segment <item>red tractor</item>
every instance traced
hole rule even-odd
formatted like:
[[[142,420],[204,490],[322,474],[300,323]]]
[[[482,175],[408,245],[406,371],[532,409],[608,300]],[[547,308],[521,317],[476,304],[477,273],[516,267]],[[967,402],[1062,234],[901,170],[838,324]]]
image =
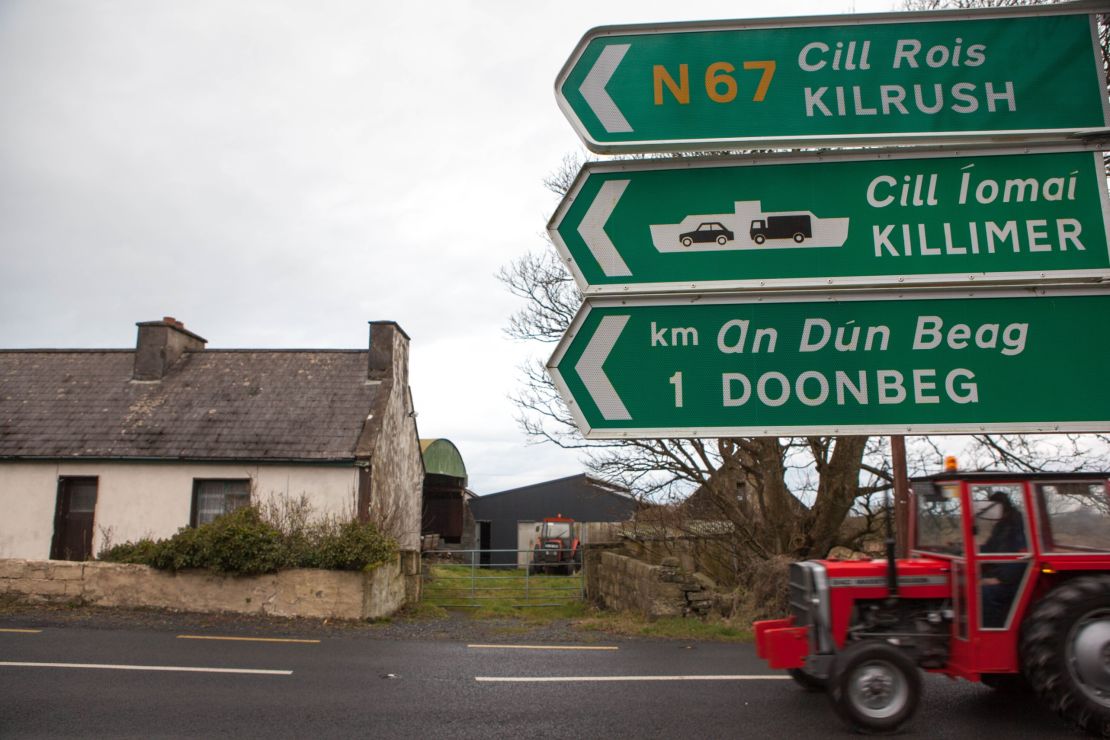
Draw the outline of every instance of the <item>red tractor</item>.
[[[533,546],[532,561],[529,567],[529,573],[560,573],[569,575],[581,569],[581,552],[577,526],[574,519],[559,516],[545,518],[541,525],[537,525],[537,539]]]
[[[1110,474],[1019,474],[950,472],[912,480],[909,558],[896,560],[889,544],[887,560],[812,560],[791,564],[789,582],[790,617],[754,623],[758,654],[774,668],[787,669],[798,683],[811,690],[825,689],[838,715],[853,729],[865,732],[894,731],[913,716],[922,691],[919,669],[986,684],[997,689],[1031,689],[1044,703],[1068,721],[1094,735],[1110,738]]]

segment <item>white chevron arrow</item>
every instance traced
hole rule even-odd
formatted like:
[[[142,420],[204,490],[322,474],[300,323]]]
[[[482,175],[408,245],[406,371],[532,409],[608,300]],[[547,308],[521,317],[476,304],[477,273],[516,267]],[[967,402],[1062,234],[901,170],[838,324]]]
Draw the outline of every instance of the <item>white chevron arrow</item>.
[[[575,366],[575,370],[606,421],[628,420],[632,418],[604,371],[603,366],[630,317],[626,315],[611,315],[603,317],[593,336]]]
[[[628,133],[634,131],[606,90],[606,86],[629,49],[631,44],[614,44],[604,48],[600,55],[580,86],[579,91],[608,133]]]
[[[631,276],[632,273],[613,244],[604,227],[631,180],[611,180],[604,182],[577,229],[579,234],[607,277]]]

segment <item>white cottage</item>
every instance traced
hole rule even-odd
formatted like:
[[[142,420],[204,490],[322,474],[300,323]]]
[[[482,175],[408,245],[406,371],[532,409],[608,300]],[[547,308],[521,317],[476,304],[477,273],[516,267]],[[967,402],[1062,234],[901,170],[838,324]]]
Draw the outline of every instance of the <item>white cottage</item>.
[[[395,322],[371,321],[369,350],[206,350],[206,341],[169,317],[139,324],[135,350],[0,350],[0,558],[88,559],[105,543],[170,536],[181,527],[203,523],[256,497],[307,497],[318,514],[353,515],[378,522],[407,550],[419,550],[424,471],[408,380],[408,337]]]

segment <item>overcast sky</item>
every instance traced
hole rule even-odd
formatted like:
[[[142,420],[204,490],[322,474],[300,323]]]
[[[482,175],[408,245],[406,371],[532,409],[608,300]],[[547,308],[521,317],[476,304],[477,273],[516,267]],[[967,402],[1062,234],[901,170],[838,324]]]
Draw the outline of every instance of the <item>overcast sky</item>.
[[[591,27],[604,24],[893,10],[896,0],[733,2],[422,1],[126,0],[0,0],[0,347],[133,347],[137,322],[173,315],[217,348],[364,348],[368,320],[395,319],[412,338],[411,383],[422,437],[449,437],[462,452],[474,491],[484,494],[583,471],[576,454],[549,446],[527,446],[507,395],[519,386],[519,367],[530,355],[547,357],[552,348],[515,343],[502,333],[508,317],[519,305],[494,277],[498,269],[528,250],[543,249],[543,229],[558,200],[541,183],[566,155],[584,150],[554,101],[553,80],[580,37]]]

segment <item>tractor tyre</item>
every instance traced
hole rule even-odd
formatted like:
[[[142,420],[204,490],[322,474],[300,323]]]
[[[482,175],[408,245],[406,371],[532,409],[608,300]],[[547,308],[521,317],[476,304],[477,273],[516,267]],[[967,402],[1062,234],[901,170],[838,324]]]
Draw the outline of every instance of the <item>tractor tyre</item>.
[[[807,691],[812,692],[822,692],[826,690],[829,680],[825,677],[821,677],[809,672],[802,668],[787,669],[789,674],[797,684]]]
[[[838,715],[853,730],[867,734],[894,732],[912,717],[916,710],[921,695],[921,679],[916,664],[897,647],[878,640],[863,640],[851,644],[835,658],[828,683],[828,695]]]
[[[1065,720],[1092,735],[1110,738],[1110,574],[1076,577],[1054,588],[1037,604],[1023,624],[1020,653],[1026,676],[1039,698]]]

